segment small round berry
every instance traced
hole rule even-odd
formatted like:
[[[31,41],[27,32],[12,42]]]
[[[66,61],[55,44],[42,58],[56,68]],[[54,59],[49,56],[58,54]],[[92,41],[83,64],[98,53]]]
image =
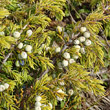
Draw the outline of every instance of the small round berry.
[[[32,50],[32,46],[30,45],[26,45],[25,50],[28,52]]]
[[[60,81],[59,83],[62,87],[63,86],[65,85],[64,81]]]
[[[1,33],[0,31],[0,36],[4,36],[5,34],[3,30]]]
[[[27,57],[27,53],[23,51],[22,53],[21,51],[21,57],[24,59],[28,58]]]
[[[42,43],[41,48],[46,48],[46,46],[47,45],[43,44]]]
[[[60,33],[64,30],[63,29],[61,26],[57,26],[57,27],[56,31]]]
[[[78,45],[73,46],[75,47],[77,52],[79,52],[81,47]]]
[[[21,60],[20,63],[21,66],[24,66],[25,64],[24,60]]]
[[[79,40],[75,39],[77,40],[74,40],[74,44],[76,45],[80,44]]]
[[[26,34],[27,34],[29,38],[32,34],[33,33],[32,30],[27,30]]]
[[[18,60],[15,62],[16,67],[20,67],[20,64]]]
[[[50,47],[46,47],[46,51],[49,51],[50,49]]]
[[[71,95],[73,95],[74,92],[71,88],[69,91],[68,89],[68,94]]]
[[[86,27],[81,27],[80,30],[82,33],[86,31],[87,30]]]
[[[83,42],[87,39],[83,36],[79,37],[80,42]]]
[[[16,30],[13,34],[13,35],[15,38],[19,38],[20,37],[20,33],[17,31]]]
[[[70,59],[70,54],[67,52],[66,51],[63,55],[64,58],[66,59]]]
[[[57,100],[60,101],[64,100],[63,99],[57,96]]]
[[[83,55],[84,54],[87,52],[85,52],[85,48],[81,48],[80,51]]]
[[[86,47],[87,46],[91,45],[91,40],[86,40],[85,43]]]
[[[37,101],[35,104],[36,107],[40,107],[41,105],[41,103]]]
[[[73,55],[73,58],[77,60],[79,57],[78,55]]]
[[[42,97],[41,99],[41,96],[36,96],[35,100],[38,102],[41,101]]]
[[[19,43],[18,46],[19,49],[22,49],[23,47],[23,43]]]
[[[5,89],[8,89],[9,88],[9,84],[7,83],[4,84]]]
[[[69,59],[69,63],[71,64],[75,62],[75,60],[73,59]]]
[[[90,32],[85,32],[84,35],[85,38],[89,38],[90,36]]]
[[[41,107],[35,107],[35,110],[41,110]]]
[[[56,53],[59,53],[61,50],[60,46],[59,48],[58,46],[55,50]]]
[[[0,92],[3,92],[5,90],[5,86],[4,85],[0,85]]]
[[[68,61],[67,60],[63,60],[62,63],[62,64],[64,67],[68,66]]]
[[[48,103],[51,109],[53,108],[52,104],[50,103]]]

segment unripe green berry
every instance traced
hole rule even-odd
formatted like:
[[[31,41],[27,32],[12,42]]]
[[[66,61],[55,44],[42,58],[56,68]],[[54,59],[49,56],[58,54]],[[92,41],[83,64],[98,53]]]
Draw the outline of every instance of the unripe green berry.
[[[15,62],[16,67],[20,67],[20,64],[18,60]]]

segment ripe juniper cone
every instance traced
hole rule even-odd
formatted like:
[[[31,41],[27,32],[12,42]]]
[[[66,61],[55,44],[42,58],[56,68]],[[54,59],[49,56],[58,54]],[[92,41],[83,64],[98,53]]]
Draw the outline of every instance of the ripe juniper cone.
[[[20,60],[20,62],[19,62],[21,66],[24,66],[25,64],[24,60]]]

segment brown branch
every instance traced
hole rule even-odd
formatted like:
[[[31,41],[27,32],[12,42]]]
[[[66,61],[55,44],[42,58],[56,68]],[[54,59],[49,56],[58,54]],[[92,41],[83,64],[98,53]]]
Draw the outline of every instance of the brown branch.
[[[76,23],[75,19],[73,17],[69,8],[69,12],[72,22]],[[68,7],[70,7],[71,6],[71,3],[69,2],[69,0],[66,0],[68,4]],[[69,5],[70,5],[70,6]]]
[[[69,12],[72,22],[76,23],[76,22],[71,13],[72,12]]]
[[[95,76],[105,74],[109,73],[110,71],[107,70],[109,69],[105,69],[105,68],[101,70],[100,70],[96,73],[92,72],[88,75],[93,76]]]
[[[12,54],[13,53],[8,53],[8,54],[3,61],[2,64],[4,64]]]

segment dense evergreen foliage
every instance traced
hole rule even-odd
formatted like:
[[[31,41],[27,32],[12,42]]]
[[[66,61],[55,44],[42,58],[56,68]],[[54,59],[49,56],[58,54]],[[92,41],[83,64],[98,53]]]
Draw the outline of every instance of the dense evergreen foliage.
[[[45,0],[0,0],[0,110],[80,110],[89,109],[88,99],[86,95],[92,95],[98,98],[105,95],[105,88],[102,80],[98,78],[93,76],[98,72],[104,67],[108,67],[110,64],[110,44],[108,39],[110,39],[110,4],[109,0]]]

